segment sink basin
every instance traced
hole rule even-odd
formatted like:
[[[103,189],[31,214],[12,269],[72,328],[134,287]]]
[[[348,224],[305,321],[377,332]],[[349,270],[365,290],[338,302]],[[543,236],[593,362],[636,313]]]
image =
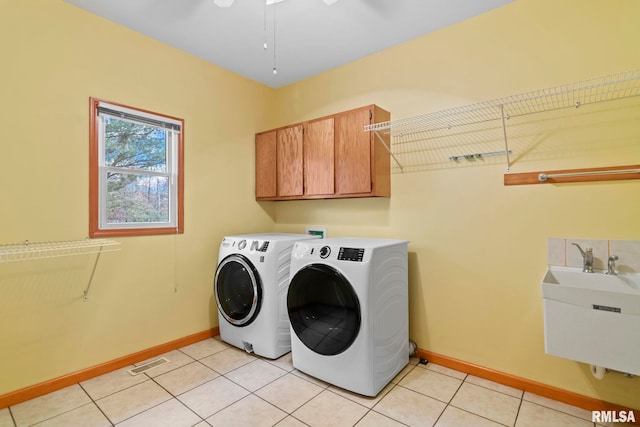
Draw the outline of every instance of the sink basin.
[[[560,301],[594,310],[593,305],[598,305],[603,309],[607,307],[619,309],[612,311],[617,313],[640,315],[640,275],[633,274],[609,275],[603,272],[585,273],[576,268],[564,267],[550,267],[547,272],[542,282],[542,294],[543,298]]]
[[[640,275],[632,274],[608,275],[603,272],[585,273],[577,268],[551,266],[548,270],[541,283],[544,312],[545,334],[545,351],[550,354],[640,376],[640,285]]]

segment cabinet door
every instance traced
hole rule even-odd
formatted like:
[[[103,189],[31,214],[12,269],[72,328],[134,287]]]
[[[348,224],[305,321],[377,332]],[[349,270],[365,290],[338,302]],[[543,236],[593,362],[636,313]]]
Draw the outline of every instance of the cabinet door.
[[[335,116],[335,142],[336,146],[335,155],[336,194],[370,193],[372,189],[371,184],[371,143],[370,132],[365,132],[363,127],[370,123],[371,112],[369,107],[341,113]]]
[[[276,197],[277,193],[276,168],[276,131],[272,131],[256,135],[255,142],[255,154],[256,168],[255,172],[256,182],[256,198],[261,198]]]
[[[279,197],[294,196],[299,196],[303,195],[303,125],[297,125],[277,131],[277,155],[276,159],[277,169],[277,192]]]
[[[304,135],[304,163],[305,195],[330,195],[334,193],[334,120],[331,116],[330,118],[310,122],[306,125]]]
[[[391,147],[389,132],[380,132],[380,137],[385,143],[380,142],[374,132],[369,132],[371,137],[372,169],[372,196],[380,196],[389,197],[391,188],[390,185],[390,162],[391,160],[390,153],[387,148]],[[391,118],[389,112],[373,104],[372,109],[373,115],[370,123],[377,123],[389,121]]]

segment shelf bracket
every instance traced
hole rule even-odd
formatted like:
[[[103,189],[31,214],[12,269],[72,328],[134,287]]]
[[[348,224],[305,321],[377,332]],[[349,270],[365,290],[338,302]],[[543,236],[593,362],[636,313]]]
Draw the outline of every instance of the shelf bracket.
[[[86,303],[88,300],[89,291],[91,286],[101,253],[102,253],[102,245],[96,256],[87,286],[83,293],[83,299]]]
[[[377,138],[382,144],[397,164],[402,172],[404,172],[403,166],[402,165],[391,151],[390,147],[389,147],[379,133],[378,130],[373,130],[373,131]]]
[[[505,117],[504,108],[504,104],[501,104],[500,107],[501,118],[503,133],[504,142],[506,158],[507,166],[506,171],[510,171],[510,164],[511,166],[510,157],[510,151],[508,145],[508,141],[506,127],[506,121],[509,117]]]

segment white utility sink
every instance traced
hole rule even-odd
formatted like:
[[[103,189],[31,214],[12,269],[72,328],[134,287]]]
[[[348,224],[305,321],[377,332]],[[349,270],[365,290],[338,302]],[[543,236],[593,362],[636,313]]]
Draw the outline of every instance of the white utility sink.
[[[602,272],[586,273],[577,268],[550,266],[542,281],[542,293],[544,309],[545,335],[545,351],[550,354],[632,374],[640,375],[640,275],[634,274],[609,275]]]
[[[562,267],[550,267],[545,276],[542,283],[542,297],[593,309],[592,304],[600,305],[607,307],[619,308],[621,313],[640,315],[640,275],[630,274],[608,275],[603,272],[585,273],[578,268]]]

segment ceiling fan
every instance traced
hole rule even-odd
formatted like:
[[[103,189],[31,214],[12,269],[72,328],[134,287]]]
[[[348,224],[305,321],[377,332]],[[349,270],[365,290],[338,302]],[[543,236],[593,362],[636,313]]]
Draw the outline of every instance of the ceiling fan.
[[[214,4],[215,4],[219,7],[230,7],[234,2],[234,0],[214,0]],[[266,4],[269,5],[277,3],[282,1],[284,0],[266,0]],[[335,3],[339,0],[322,0],[325,4],[330,5]]]
[[[264,23],[265,39],[263,45],[265,52],[268,47],[266,39],[267,24],[266,15],[266,6],[274,5],[283,1],[284,0],[265,0],[265,19]],[[275,29],[275,6],[273,9],[273,17],[274,21],[273,30],[273,74],[276,75],[277,74],[276,61],[276,55],[275,42],[276,38]],[[227,8],[232,6],[235,0],[213,0],[213,3],[217,6],[223,8]],[[339,0],[321,0],[327,5],[331,5],[337,2]]]

